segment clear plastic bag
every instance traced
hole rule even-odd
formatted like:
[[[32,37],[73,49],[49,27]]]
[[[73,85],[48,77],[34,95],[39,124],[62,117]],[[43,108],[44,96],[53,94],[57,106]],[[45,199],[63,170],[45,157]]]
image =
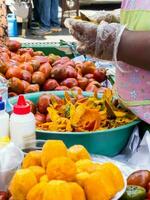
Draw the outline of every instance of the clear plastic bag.
[[[150,170],[150,163],[149,165],[150,161],[150,132],[148,131],[146,131],[146,132],[138,148],[139,149],[136,149],[129,159],[128,162],[131,165],[135,165],[139,167],[141,169],[146,169]]]
[[[24,156],[23,152],[17,147],[12,143],[6,144],[5,145],[1,143],[0,144],[0,177],[0,191],[7,191],[8,189],[9,184],[11,179],[15,172],[20,166]]]

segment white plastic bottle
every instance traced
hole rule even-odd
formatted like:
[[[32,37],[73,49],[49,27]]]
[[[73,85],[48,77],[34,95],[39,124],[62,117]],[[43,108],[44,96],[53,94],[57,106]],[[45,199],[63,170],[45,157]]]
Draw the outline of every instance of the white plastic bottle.
[[[35,118],[32,112],[31,111],[30,105],[26,102],[24,96],[22,95],[20,95],[18,99],[18,101],[16,105],[14,106],[13,111],[10,118],[10,133],[11,141],[13,142],[19,147],[23,149],[28,148],[28,146],[30,142],[35,140],[36,136],[35,135]]]
[[[0,142],[8,142],[9,138],[9,115],[5,110],[5,102],[3,101],[1,95],[0,98]]]

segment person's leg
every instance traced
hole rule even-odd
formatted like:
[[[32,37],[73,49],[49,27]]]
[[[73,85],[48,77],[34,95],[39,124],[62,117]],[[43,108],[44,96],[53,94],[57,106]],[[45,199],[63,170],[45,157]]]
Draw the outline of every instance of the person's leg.
[[[50,13],[51,7],[51,0],[37,0],[39,1],[39,5],[40,19],[40,24],[41,28],[38,30],[33,31],[35,32],[31,32],[36,35],[46,35],[52,32],[50,31],[51,25],[51,19],[50,21],[51,17]]]
[[[40,18],[41,26],[45,28],[50,29],[51,25],[51,20],[50,22],[51,17],[50,13],[51,7],[51,0],[39,0],[39,6],[40,14]]]
[[[40,15],[39,4],[39,0],[33,0],[34,8],[33,15],[34,13],[34,19],[36,22],[40,22]]]
[[[59,1],[60,0],[51,0],[51,8],[50,12],[51,16],[51,28],[52,26],[51,30],[54,31],[56,31],[52,29],[60,29],[60,25],[58,15]],[[60,30],[55,30],[58,31]]]

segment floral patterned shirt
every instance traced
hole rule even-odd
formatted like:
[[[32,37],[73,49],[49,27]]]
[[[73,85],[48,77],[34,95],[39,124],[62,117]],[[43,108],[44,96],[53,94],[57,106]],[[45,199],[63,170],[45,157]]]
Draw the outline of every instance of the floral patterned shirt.
[[[118,62],[116,66],[116,90],[119,96],[126,106],[134,113],[140,118],[149,124],[150,124],[150,70],[145,70],[141,68],[129,65],[126,63],[122,62]],[[147,30],[150,31],[150,0],[123,0],[122,4],[121,17],[121,23],[126,25],[129,28],[127,29],[141,31]],[[140,56],[140,53],[136,56]]]

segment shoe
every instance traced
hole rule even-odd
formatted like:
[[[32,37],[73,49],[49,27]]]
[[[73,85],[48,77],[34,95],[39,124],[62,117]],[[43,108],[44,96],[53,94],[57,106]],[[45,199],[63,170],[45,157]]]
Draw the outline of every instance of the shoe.
[[[58,27],[52,27],[51,30],[53,32],[61,32],[62,30],[62,28]]]
[[[43,28],[39,28],[39,29],[32,31],[33,36],[34,35],[43,36],[51,34],[52,32],[53,31],[49,30]]]
[[[32,22],[31,24],[31,28],[30,26],[31,30],[37,30],[41,27],[40,26],[38,22]]]

